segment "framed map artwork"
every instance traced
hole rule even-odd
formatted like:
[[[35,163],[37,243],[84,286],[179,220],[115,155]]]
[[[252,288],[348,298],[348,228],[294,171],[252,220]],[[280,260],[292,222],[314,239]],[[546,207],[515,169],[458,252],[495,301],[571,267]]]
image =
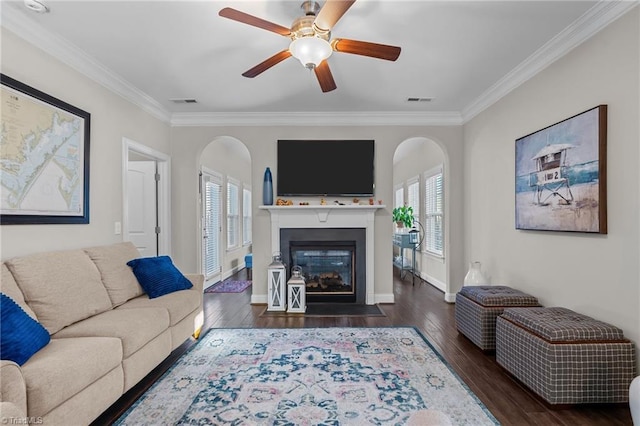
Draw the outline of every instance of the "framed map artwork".
[[[0,221],[1,225],[16,224],[89,224],[89,172],[90,114],[0,73],[1,92],[0,177]]]

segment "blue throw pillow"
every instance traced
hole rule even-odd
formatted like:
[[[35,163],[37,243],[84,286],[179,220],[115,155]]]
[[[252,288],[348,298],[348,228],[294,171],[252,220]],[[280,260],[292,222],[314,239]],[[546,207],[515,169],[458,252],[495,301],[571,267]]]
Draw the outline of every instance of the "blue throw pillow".
[[[159,256],[134,259],[127,263],[131,268],[139,283],[148,295],[150,299],[180,290],[189,289],[194,285],[174,266],[169,256]]]
[[[47,330],[39,323],[31,317],[12,299],[3,293],[0,293],[0,358],[3,360],[10,360],[22,365],[37,352],[49,343],[50,336]]]

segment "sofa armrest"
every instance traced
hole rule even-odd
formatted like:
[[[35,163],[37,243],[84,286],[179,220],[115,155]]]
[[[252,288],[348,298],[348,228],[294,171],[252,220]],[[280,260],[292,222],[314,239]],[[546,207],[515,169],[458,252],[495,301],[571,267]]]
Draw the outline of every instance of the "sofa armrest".
[[[10,403],[11,405],[2,404],[2,416],[5,416],[5,409],[9,412],[13,412],[14,409],[26,416],[27,410],[27,397],[26,384],[20,366],[13,361],[1,360],[0,363],[0,401]]]
[[[197,290],[201,293],[203,293],[204,279],[204,275],[202,274],[185,274],[185,276],[193,285],[195,290]]]

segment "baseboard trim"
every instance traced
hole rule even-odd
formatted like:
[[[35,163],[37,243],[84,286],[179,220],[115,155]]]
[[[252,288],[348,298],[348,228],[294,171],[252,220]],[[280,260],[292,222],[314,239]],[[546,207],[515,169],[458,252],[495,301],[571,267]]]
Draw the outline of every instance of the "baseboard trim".
[[[264,305],[268,304],[268,298],[266,294],[252,294],[250,303],[253,305]]]
[[[445,301],[448,303],[455,303],[456,293],[445,293]]]

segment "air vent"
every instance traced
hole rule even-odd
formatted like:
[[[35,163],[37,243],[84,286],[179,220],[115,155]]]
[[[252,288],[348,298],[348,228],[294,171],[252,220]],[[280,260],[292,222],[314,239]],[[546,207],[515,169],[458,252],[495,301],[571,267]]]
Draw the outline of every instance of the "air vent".
[[[170,99],[170,101],[175,103],[182,104],[193,104],[197,103],[197,100],[192,98],[172,98],[174,99]]]
[[[434,98],[430,97],[411,97],[407,98],[408,103],[409,102],[430,102],[434,100]]]

